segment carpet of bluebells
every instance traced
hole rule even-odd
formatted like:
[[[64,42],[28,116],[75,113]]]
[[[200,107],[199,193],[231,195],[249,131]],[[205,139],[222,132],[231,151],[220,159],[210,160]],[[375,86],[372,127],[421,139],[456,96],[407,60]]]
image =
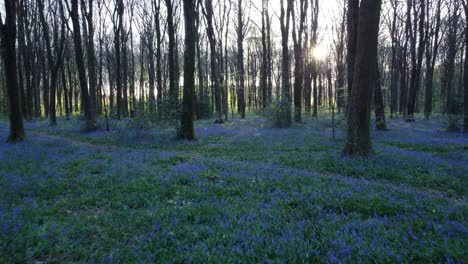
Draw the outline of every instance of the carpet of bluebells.
[[[239,263],[342,263],[369,262],[468,263],[468,134],[443,132],[443,119],[406,123],[400,120],[389,120],[389,131],[372,131],[375,155],[367,159],[352,159],[339,155],[344,142],[343,128],[337,127],[336,138],[332,138],[331,121],[324,117],[285,129],[273,129],[261,116],[250,116],[244,120],[234,119],[220,126],[207,120],[196,122],[197,141],[178,141],[173,139],[175,129],[167,126],[141,125],[132,120],[111,121],[111,131],[80,132],[82,121],[75,117],[70,120],[59,119],[58,127],[48,127],[48,120],[26,122],[28,141],[14,144],[4,143],[8,134],[8,122],[0,120],[0,263],[49,263],[75,262],[98,263],[149,263],[153,262],[200,263],[234,262]]]

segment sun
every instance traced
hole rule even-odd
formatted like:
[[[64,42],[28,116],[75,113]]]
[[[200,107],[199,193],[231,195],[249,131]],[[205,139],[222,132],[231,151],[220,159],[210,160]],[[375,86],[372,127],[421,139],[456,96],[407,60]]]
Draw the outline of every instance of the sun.
[[[320,60],[324,60],[328,55],[328,50],[324,47],[319,45],[312,49],[312,56],[316,59],[320,61]]]

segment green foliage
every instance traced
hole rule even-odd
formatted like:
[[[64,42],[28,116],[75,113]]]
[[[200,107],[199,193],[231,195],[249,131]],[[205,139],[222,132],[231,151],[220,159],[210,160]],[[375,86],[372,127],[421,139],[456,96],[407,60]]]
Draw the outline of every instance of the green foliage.
[[[177,123],[180,118],[182,110],[182,105],[174,102],[169,99],[164,99],[160,101],[158,101],[156,118],[160,121],[165,122]]]
[[[463,146],[461,146],[454,144],[436,145],[410,142],[396,141],[392,140],[388,140],[382,142],[386,144],[387,145],[394,146],[403,149],[409,149],[407,150],[426,152],[434,154],[448,154],[459,151],[463,151]]]
[[[219,126],[207,121],[197,121],[200,140],[193,142],[171,141],[173,130],[152,146],[120,140],[118,131],[77,134],[75,126],[80,122],[59,122],[57,127],[48,129],[48,122],[28,123],[32,130],[30,140],[20,144],[0,146],[0,246],[0,263],[131,263],[135,262],[254,263],[264,262],[319,263],[342,261],[348,263],[465,262],[467,208],[466,204],[467,144],[459,135],[435,131],[431,125],[423,131],[425,121],[418,122],[419,128],[410,127],[416,136],[392,122],[392,132],[374,132],[376,155],[368,159],[350,159],[338,155],[344,140],[341,132],[333,142],[326,132],[331,120],[317,121],[315,129],[310,121],[290,129],[273,129],[264,126],[264,119],[247,115],[246,119]],[[113,121],[114,128],[151,131],[153,122],[142,119]],[[411,136],[421,138],[421,134],[429,136],[415,143]],[[6,131],[6,120],[0,128]]]
[[[213,116],[212,107],[208,95],[204,95],[203,98],[201,95],[198,99],[196,106],[197,107],[196,111],[197,115],[197,119],[204,119],[209,118]]]
[[[447,116],[446,114],[447,124],[446,131],[449,132],[457,132],[461,129],[460,128],[459,124],[462,119],[463,99],[464,98],[452,98],[449,103],[447,107]]]
[[[137,115],[134,117],[126,119],[124,123],[126,128],[131,129],[142,130],[151,128],[155,126],[156,121],[155,114],[144,112],[146,113],[141,113]]]
[[[447,121],[447,125],[445,129],[448,132],[456,132],[460,131],[460,121],[462,120],[462,116],[458,114],[447,114],[446,117]]]
[[[264,115],[267,119],[270,126],[278,128],[286,128],[291,126],[291,108],[290,103],[282,100],[278,101],[276,101],[271,103],[271,105],[266,108],[264,112]]]

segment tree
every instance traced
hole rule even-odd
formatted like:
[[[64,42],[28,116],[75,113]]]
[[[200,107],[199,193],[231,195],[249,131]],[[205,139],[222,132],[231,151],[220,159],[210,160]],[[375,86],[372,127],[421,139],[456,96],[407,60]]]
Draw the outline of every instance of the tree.
[[[160,19],[160,14],[161,0],[156,0],[158,1],[154,1],[154,9],[156,35],[156,72],[157,94],[157,98],[159,102],[161,102],[163,93],[165,89],[163,85],[162,72],[162,41]]]
[[[348,78],[347,82],[348,88],[348,94],[350,96],[353,85],[354,72],[356,52],[359,17],[359,0],[347,0],[347,33],[347,68]]]
[[[48,64],[51,74],[50,78],[49,93],[49,101],[48,99],[49,107],[48,106],[49,113],[50,125],[55,127],[56,123],[56,94],[58,82],[58,75],[59,69],[63,59],[62,56],[64,48],[65,36],[65,27],[64,25],[65,21],[60,22],[62,26],[61,32],[62,30],[60,41],[58,35],[58,23],[56,17],[54,23],[55,29],[53,33],[54,44],[53,47],[50,39],[49,22],[46,20],[44,12],[44,4],[43,0],[37,0],[38,7],[41,24],[42,24],[44,39],[46,47],[46,53]],[[62,3],[63,2],[59,1],[60,7],[60,13],[63,14],[63,8]]]
[[[381,130],[386,130],[387,128],[385,119],[385,115],[383,99],[382,91],[381,86],[381,76],[380,72],[379,67],[380,66],[376,65],[375,81],[374,90],[374,102],[375,106],[374,107],[376,122],[376,129]]]
[[[221,104],[221,92],[219,72],[219,63],[216,48],[217,43],[216,42],[216,38],[214,33],[213,22],[213,11],[212,0],[205,0],[204,14],[206,18],[207,28],[207,34],[209,42],[210,50],[211,72],[214,92],[215,94],[215,98],[216,118],[215,123],[223,123]]]
[[[96,120],[96,112],[92,110],[89,106],[89,99],[88,86],[85,66],[83,49],[82,45],[80,24],[78,4],[78,0],[71,0],[71,5],[70,16],[72,21],[73,27],[73,35],[75,51],[75,55],[76,65],[78,70],[79,80],[81,90],[82,98],[82,104],[85,116],[85,130],[90,131],[96,130],[98,127]]]
[[[318,69],[319,67],[318,62],[318,58],[312,56],[311,62],[309,66],[311,72],[309,73],[312,75],[313,87],[312,96],[313,94],[313,112],[312,116],[317,118],[318,110],[318,92],[317,94],[318,86]],[[312,10],[311,21],[311,49],[316,49],[318,40],[318,21],[319,5],[318,0],[314,0],[316,1],[312,1],[311,12]],[[310,99],[310,92],[308,96]],[[312,89],[311,85],[309,89]],[[307,103],[310,105],[310,102]]]
[[[221,85],[222,83],[222,93],[221,91],[222,99],[222,110],[224,117],[227,122],[228,118],[228,96],[229,76],[228,59],[229,61],[228,41],[228,37],[230,21],[230,14],[232,6],[231,1],[223,0],[223,15],[219,18],[223,20],[222,21],[218,29],[219,34],[218,38],[220,41],[220,50],[219,54]],[[224,35],[224,42],[223,39],[223,33]],[[222,47],[224,43],[224,48]]]
[[[175,28],[173,17],[174,11],[173,12],[172,0],[166,0],[167,15],[168,31],[168,39],[169,37],[168,50],[169,84],[169,94],[170,102],[173,107],[177,107],[178,99],[178,79],[177,81],[178,76],[176,66],[176,60],[178,59],[175,54],[176,54]]]
[[[410,80],[409,95],[407,105],[407,112],[406,121],[410,122],[415,121],[414,117],[415,107],[417,92],[419,88],[423,57],[426,44],[426,34],[424,25],[425,23],[425,14],[426,10],[425,5],[425,0],[419,0],[420,7],[419,8],[419,15],[416,9],[416,4],[412,3],[414,18],[413,20],[409,19],[409,21],[414,21],[415,25],[418,20],[418,26],[410,26],[409,34],[410,40],[411,73]],[[410,2],[415,0],[407,0]]]
[[[446,52],[444,60],[443,72],[442,81],[442,95],[445,96],[445,103],[444,112],[451,114],[457,114],[458,111],[457,106],[457,102],[455,98],[455,91],[454,87],[455,81],[455,61],[458,49],[459,36],[458,32],[460,24],[460,16],[459,12],[460,4],[456,1],[450,3],[449,10],[447,25],[447,32],[445,38]]]
[[[464,87],[464,127],[463,131],[464,133],[468,133],[468,26],[466,23],[465,25],[464,33],[465,41],[465,50],[464,71],[464,81],[463,79]],[[465,16],[465,22],[468,18],[468,4],[466,0],[463,0],[463,5]]]
[[[293,30],[292,34],[294,45],[294,57],[295,61],[294,74],[294,121],[298,123],[302,122],[301,113],[302,96],[303,78],[303,54],[302,39],[305,26],[304,25],[307,12],[308,5],[308,1],[304,0],[301,0],[299,4],[299,24],[296,29],[296,22],[294,7],[291,0],[292,17],[293,23]]]
[[[434,13],[435,17],[434,21],[429,18],[434,17],[429,14],[431,5],[429,0],[427,7],[428,18],[426,24],[426,31],[428,35],[428,38],[426,50],[426,68],[425,87],[424,110],[425,119],[429,119],[432,112],[433,90],[434,70],[439,48],[440,40],[439,34],[441,25],[441,6],[442,0],[437,0],[437,7]]]
[[[151,16],[148,16],[148,13],[146,3],[143,2],[143,14],[141,18],[144,27],[141,34],[141,38],[142,42],[141,44],[145,46],[148,52],[147,58],[148,66],[148,104],[149,112],[153,114],[155,113],[156,106],[155,89],[155,72],[156,74],[155,65],[154,35],[153,23],[157,24],[156,29],[157,33],[160,31],[159,24],[159,9],[160,1],[153,1]],[[140,63],[141,81],[140,85],[143,85],[143,74],[144,50],[142,46],[140,53]]]
[[[238,0],[237,25],[237,53],[238,89],[238,111],[241,115],[241,118],[245,118],[245,78],[244,57],[244,49],[243,44],[246,33],[246,27],[244,23],[243,16],[243,7],[242,0]]]
[[[16,0],[5,0],[5,23],[0,15],[0,23],[1,37],[5,70],[6,84],[8,93],[10,116],[10,134],[8,138],[9,142],[21,141],[27,139],[24,130],[23,120],[17,73],[16,42],[16,17],[17,11]]]
[[[121,35],[123,35],[123,21],[124,5],[123,0],[117,0],[116,6],[117,22],[114,22],[114,41],[116,61],[115,68],[116,82],[117,92],[116,96],[117,112],[117,119],[120,119],[123,111],[122,90],[122,70],[121,49],[122,51]]]
[[[97,75],[96,68],[96,59],[94,41],[93,6],[93,0],[88,0],[88,12],[83,13],[86,20],[88,28],[87,29],[87,39],[86,43],[87,53],[88,58],[87,59],[87,63],[89,75],[89,94],[88,109],[91,114],[96,116],[96,92],[97,80],[96,73]],[[85,1],[82,1],[84,6]]]
[[[266,11],[268,3],[264,0],[262,0],[262,6],[261,15],[262,19],[261,32],[262,54],[261,72],[261,76],[260,80],[262,93],[262,108],[266,108],[268,104],[268,72],[267,74],[268,66],[268,58],[267,41],[266,22],[267,18],[265,17],[267,16]]]
[[[282,50],[281,73],[281,85],[282,89],[281,96],[281,108],[283,108],[284,114],[284,119],[281,125],[283,127],[289,127],[292,121],[291,114],[291,98],[290,94],[289,65],[290,60],[289,57],[289,47],[288,49],[289,34],[290,20],[292,8],[291,4],[291,0],[288,0],[288,6],[285,12],[284,6],[284,2],[285,1],[281,0],[281,11],[280,18],[281,36]]]
[[[183,109],[181,119],[181,125],[178,137],[191,140],[195,139],[195,134],[194,130],[193,117],[195,81],[195,63],[196,41],[197,34],[196,27],[196,0],[183,0],[185,24],[185,43],[184,66],[184,79],[183,102]]]
[[[375,79],[375,70],[374,68],[377,63],[377,48],[379,27],[381,3],[381,0],[362,0],[359,10],[359,20],[357,38],[356,54],[354,67],[353,86],[351,91],[347,119],[347,139],[343,150],[343,154],[347,155],[368,156],[372,151],[372,147],[370,137],[370,100]]]
[[[397,50],[399,45],[398,32],[399,27],[397,27],[397,13],[399,1],[395,0],[391,0],[390,2],[392,10],[391,17],[390,21],[388,22],[389,26],[389,32],[391,40],[391,50],[390,73],[390,118],[393,118],[398,111],[397,107],[398,99],[398,82],[399,70],[397,61],[398,57]]]
[[[346,70],[345,61],[345,43],[346,11],[346,5],[343,4],[342,13],[338,14],[338,18],[336,22],[336,26],[335,28],[336,34],[336,38],[334,41],[334,49],[336,73],[336,105],[339,113],[343,110],[345,103],[345,68]]]
[[[34,77],[33,68],[35,56],[35,53],[32,40],[32,29],[30,15],[32,15],[30,11],[32,3],[26,0],[19,0],[17,10],[18,23],[17,21],[18,29],[18,51],[17,55],[18,59],[18,70],[20,89],[20,95],[23,94],[22,105],[22,112],[25,118],[31,119],[33,114],[33,83],[32,81]],[[26,91],[24,93],[22,88],[24,81],[26,84]],[[23,72],[25,73],[21,78]]]

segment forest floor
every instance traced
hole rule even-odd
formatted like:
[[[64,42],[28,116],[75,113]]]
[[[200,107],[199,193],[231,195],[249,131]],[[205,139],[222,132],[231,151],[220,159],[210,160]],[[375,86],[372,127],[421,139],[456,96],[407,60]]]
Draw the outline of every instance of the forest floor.
[[[174,141],[175,129],[168,126],[144,126],[134,120],[111,121],[111,132],[101,130],[90,133],[80,132],[82,121],[75,117],[70,120],[59,119],[57,127],[48,127],[48,120],[26,122],[28,141],[14,144],[4,143],[8,134],[8,120],[0,120],[0,263],[119,262],[123,263],[144,262],[249,263],[254,262],[279,263],[348,262],[468,262],[468,134],[442,132],[445,124],[441,118],[407,123],[397,119],[389,120],[389,131],[372,131],[375,154],[367,159],[351,159],[340,155],[344,140],[343,128],[337,129],[336,138],[332,140],[331,121],[326,115],[316,119],[306,118],[304,123],[285,129],[272,129],[262,117],[250,116],[243,120],[235,119],[219,126],[208,120],[195,122],[198,141]]]

